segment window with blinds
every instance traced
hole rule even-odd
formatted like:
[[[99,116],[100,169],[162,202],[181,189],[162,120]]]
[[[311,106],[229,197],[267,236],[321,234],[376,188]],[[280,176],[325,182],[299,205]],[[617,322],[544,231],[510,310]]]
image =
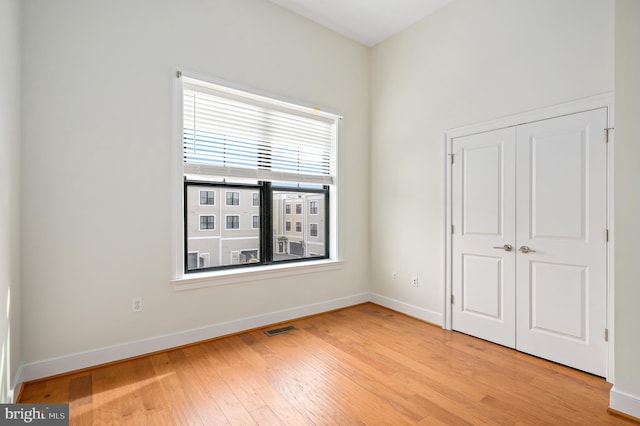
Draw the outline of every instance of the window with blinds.
[[[319,111],[197,81],[183,77],[183,148],[185,173],[226,177],[231,176],[269,181],[310,183],[331,185],[334,181],[336,165],[335,155],[337,116]]]
[[[330,194],[336,183],[337,130],[340,116],[182,76],[182,152],[184,216],[184,272],[188,273],[298,261],[311,261],[330,258],[331,224]],[[303,233],[303,224],[310,231]],[[295,204],[295,215],[290,209]]]

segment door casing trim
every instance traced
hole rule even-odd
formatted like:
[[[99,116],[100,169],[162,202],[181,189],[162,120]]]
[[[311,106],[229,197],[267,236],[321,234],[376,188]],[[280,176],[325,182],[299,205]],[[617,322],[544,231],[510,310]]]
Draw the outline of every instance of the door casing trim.
[[[542,108],[447,130],[444,133],[445,193],[445,223],[443,224],[445,247],[444,278],[443,329],[452,330],[452,309],[451,305],[452,285],[452,255],[453,251],[452,242],[452,165],[451,160],[453,141],[456,138],[554,118],[601,108],[607,108],[607,128],[614,128],[614,92],[601,94]],[[608,332],[607,359],[607,369],[606,378],[608,382],[613,383],[614,371],[614,300],[614,234],[614,225],[613,174],[615,132],[609,132],[607,151],[607,228],[609,232],[609,239],[607,247],[607,316],[606,320]]]

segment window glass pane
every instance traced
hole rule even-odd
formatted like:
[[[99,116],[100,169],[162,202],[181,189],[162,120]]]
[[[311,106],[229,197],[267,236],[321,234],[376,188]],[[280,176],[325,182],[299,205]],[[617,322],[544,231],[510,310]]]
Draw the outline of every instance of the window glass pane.
[[[214,230],[215,228],[215,216],[209,215],[203,215],[201,216],[200,217],[200,230]]]
[[[215,203],[215,192],[213,191],[205,190],[201,190],[200,193],[200,204],[203,205],[214,205]]]
[[[236,265],[260,262],[260,206],[253,206],[253,193],[259,193],[255,187],[243,188],[232,187],[228,185],[208,184],[186,184],[186,222],[187,222],[185,247],[187,272],[232,265]],[[205,199],[224,199],[225,203],[209,204],[200,203]]]
[[[273,189],[273,209],[272,213],[273,231],[273,261],[280,261],[305,258],[326,257],[325,224],[325,197],[325,192],[308,192],[279,190]],[[312,213],[311,205],[315,206],[316,213]]]
[[[235,215],[230,215],[232,216],[226,216],[226,229],[239,229],[240,227],[240,220],[239,216]]]
[[[226,205],[229,206],[236,206],[240,205],[240,192],[236,191],[230,191],[226,192]]]

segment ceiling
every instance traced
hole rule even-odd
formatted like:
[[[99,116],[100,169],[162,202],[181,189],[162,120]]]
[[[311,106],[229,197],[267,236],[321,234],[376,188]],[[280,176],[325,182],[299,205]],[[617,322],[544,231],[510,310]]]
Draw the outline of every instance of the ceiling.
[[[436,11],[453,0],[270,0],[275,3],[367,46],[372,46],[397,33]]]

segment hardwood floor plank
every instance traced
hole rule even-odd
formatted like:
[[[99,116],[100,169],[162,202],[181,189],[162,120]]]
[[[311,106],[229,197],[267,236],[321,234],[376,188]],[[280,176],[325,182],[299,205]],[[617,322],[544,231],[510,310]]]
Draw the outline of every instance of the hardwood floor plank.
[[[454,425],[572,424],[633,425],[634,421],[607,413],[610,385],[600,378],[459,333],[444,330],[373,304],[365,304],[291,322],[298,330],[271,337],[258,330],[49,379],[25,384],[19,401],[40,403],[69,402],[72,425],[337,425],[385,424]]]

